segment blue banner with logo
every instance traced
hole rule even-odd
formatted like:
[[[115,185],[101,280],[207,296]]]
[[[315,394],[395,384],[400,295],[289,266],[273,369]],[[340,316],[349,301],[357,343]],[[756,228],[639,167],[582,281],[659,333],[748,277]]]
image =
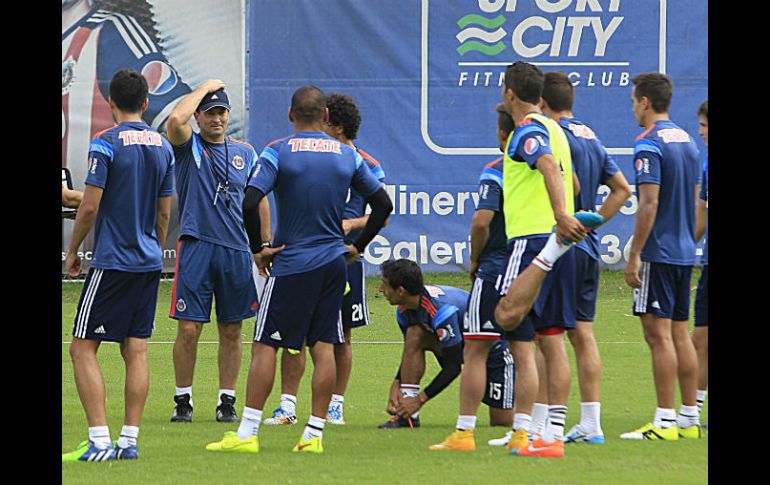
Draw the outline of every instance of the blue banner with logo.
[[[566,71],[576,89],[575,116],[592,127],[633,185],[632,150],[635,138],[642,132],[631,111],[631,78],[640,72],[653,71],[667,73],[675,82],[670,118],[694,137],[703,157],[707,151],[698,135],[697,108],[708,96],[708,2],[700,0],[407,0],[388,2],[356,0],[295,0],[291,2],[247,1],[247,65],[246,80],[247,138],[259,151],[266,143],[293,132],[287,114],[292,93],[301,85],[314,84],[326,92],[349,93],[359,106],[363,120],[355,143],[380,161],[386,174],[387,188],[395,207],[387,227],[369,244],[364,258],[370,267],[391,258],[409,257],[429,271],[462,271],[468,268],[470,223],[478,200],[478,178],[485,164],[501,156],[497,143],[495,105],[501,101],[503,74],[508,64],[521,59],[544,69]],[[633,196],[619,214],[600,230],[602,267],[617,269],[625,266],[637,205]],[[597,208],[609,192],[604,185],[596,193]]]

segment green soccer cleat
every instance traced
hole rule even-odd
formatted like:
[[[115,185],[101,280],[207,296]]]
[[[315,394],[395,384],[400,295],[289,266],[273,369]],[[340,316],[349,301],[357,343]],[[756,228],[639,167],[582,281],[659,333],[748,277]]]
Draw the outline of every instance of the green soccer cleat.
[[[301,438],[298,444],[293,448],[292,452],[304,452],[319,453],[323,453],[323,447],[321,438],[317,437],[313,437],[309,440],[305,440]]]
[[[679,439],[679,428],[676,426],[672,426],[668,428],[660,428],[656,427],[651,423],[647,423],[647,424],[632,432],[625,433],[620,435],[620,439],[649,440],[664,440],[673,441]]]
[[[210,451],[244,453],[259,453],[259,444],[257,436],[252,436],[246,439],[239,439],[236,432],[230,431],[226,433],[221,441],[210,443],[205,448]]]
[[[78,445],[77,449],[71,452],[62,454],[62,463],[67,462],[85,461],[96,462],[112,460],[116,460],[116,448],[111,444],[108,448],[102,449],[97,448],[95,444],[90,439],[82,442]]]

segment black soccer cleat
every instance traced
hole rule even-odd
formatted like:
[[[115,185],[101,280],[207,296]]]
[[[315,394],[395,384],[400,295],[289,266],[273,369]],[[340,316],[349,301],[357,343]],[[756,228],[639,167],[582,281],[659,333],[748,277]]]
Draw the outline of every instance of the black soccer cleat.
[[[171,418],[171,422],[192,422],[192,415],[193,409],[190,403],[191,397],[188,393],[178,396],[174,396],[174,400],[176,403],[173,414]]]
[[[420,427],[420,421],[419,417],[415,418],[406,418],[399,416],[395,416],[388,421],[378,426],[378,429],[408,428],[415,428]]]
[[[234,406],[235,401],[235,397],[224,394],[222,394],[220,398],[222,403],[216,408],[216,420],[219,422],[239,422]]]

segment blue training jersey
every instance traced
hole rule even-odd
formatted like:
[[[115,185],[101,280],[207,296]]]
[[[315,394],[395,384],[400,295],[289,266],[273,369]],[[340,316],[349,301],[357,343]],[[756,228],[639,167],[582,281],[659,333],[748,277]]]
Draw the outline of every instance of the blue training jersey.
[[[650,183],[659,185],[660,189],[657,213],[654,224],[641,254],[642,261],[684,266],[695,265],[695,188],[698,183],[701,166],[698,157],[698,151],[695,143],[688,133],[669,120],[659,120],[638,137],[634,147],[636,185]]]
[[[704,265],[708,265],[708,156],[706,156],[703,167],[703,170],[701,180],[700,199],[706,202],[706,227],[704,236],[705,240],[703,249],[702,262]]]
[[[323,266],[346,252],[342,227],[342,222],[349,186],[359,192],[364,198],[368,198],[380,189],[380,184],[357,151],[322,132],[306,132],[302,131],[268,144],[260,155],[256,171],[249,184],[264,193],[274,192],[277,220],[277,227],[274,237],[274,246],[286,245],[285,249],[274,256],[272,270],[273,276],[284,276],[306,272]]]
[[[573,167],[580,184],[580,192],[575,197],[575,212],[582,211],[595,211],[597,189],[620,170],[595,134],[592,129],[577,119],[564,117],[559,120],[559,124],[564,130],[568,140],[572,157]],[[599,237],[595,230],[591,230],[585,238],[575,246],[584,251],[594,260],[599,260]]]
[[[89,167],[85,184],[104,189],[94,226],[94,242],[92,267],[96,268],[129,272],[143,272],[158,271],[162,269],[162,251],[155,228],[157,221],[158,197],[173,196],[175,160],[169,142],[144,122],[124,122],[99,134],[92,140],[89,152]]]
[[[243,222],[242,206],[245,188],[257,161],[256,152],[250,144],[228,137],[225,143],[209,143],[202,139],[199,134],[194,133],[186,143],[173,147],[177,162],[176,177],[179,200],[180,228],[179,237],[189,236],[211,243],[242,251],[249,251],[248,239]],[[229,180],[229,189],[230,205],[226,203],[224,185]],[[225,162],[226,155],[230,158]]]
[[[348,200],[345,206],[343,219],[353,219],[363,217],[365,213],[366,202],[364,197],[357,191],[351,187],[348,194]],[[379,162],[360,148],[355,149],[362,158],[374,177],[384,184],[385,174]],[[361,230],[352,231],[346,235],[344,240],[346,244],[351,244],[356,241],[361,233]]]
[[[477,276],[483,280],[494,283],[505,268],[507,241],[505,230],[502,187],[503,183],[503,156],[485,165],[479,179],[479,202],[476,210],[482,209],[494,211],[495,215],[490,223],[488,240],[479,257],[479,264]]]
[[[450,347],[462,343],[462,319],[467,309],[469,295],[467,291],[449,286],[440,286],[426,285],[420,299],[420,307],[416,310],[410,310],[400,304],[396,310],[396,319],[402,334],[406,334],[406,329],[412,325],[420,325],[424,330],[437,336],[441,348]]]

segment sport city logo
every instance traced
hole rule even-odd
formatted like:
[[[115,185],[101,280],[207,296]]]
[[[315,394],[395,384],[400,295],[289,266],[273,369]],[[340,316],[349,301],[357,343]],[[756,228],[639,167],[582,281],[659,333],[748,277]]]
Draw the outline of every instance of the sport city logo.
[[[522,61],[534,64],[544,71],[562,70],[575,86],[579,102],[592,107],[609,119],[626,117],[631,78],[634,73],[650,71],[666,72],[666,0],[422,0],[421,85],[421,133],[423,141],[434,152],[446,155],[494,155],[499,153],[499,148],[488,142],[491,122],[466,123],[468,119],[491,120],[490,112],[500,100],[507,67],[513,62]],[[614,139],[605,135],[611,142],[607,146],[610,154],[631,154],[624,138]]]

